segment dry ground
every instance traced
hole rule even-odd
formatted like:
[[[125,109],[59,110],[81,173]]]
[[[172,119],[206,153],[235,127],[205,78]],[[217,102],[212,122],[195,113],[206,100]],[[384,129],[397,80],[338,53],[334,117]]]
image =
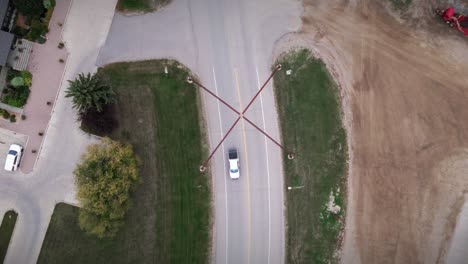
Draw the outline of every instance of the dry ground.
[[[433,1],[415,1],[408,12],[402,16],[391,10],[387,1],[383,4],[373,0],[357,1],[322,1],[304,0],[303,27],[301,33],[287,36],[279,43],[277,53],[296,46],[307,46],[323,59],[341,87],[345,123],[349,133],[350,165],[348,211],[342,261],[346,263],[439,263],[444,262],[458,215],[468,189],[468,40],[446,26],[432,15]]]

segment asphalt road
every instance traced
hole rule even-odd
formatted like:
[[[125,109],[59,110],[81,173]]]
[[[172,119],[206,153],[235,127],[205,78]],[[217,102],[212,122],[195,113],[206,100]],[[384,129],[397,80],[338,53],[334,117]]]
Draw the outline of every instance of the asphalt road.
[[[255,2],[244,0],[233,1],[205,0],[196,1],[176,0],[160,12],[139,16],[131,16],[115,15],[105,46],[101,50],[98,59],[98,65],[119,61],[171,57],[180,61],[190,67],[204,85],[241,112],[271,73],[272,60],[271,56],[274,42],[284,34],[297,29],[299,25],[300,5],[298,1],[264,0]],[[209,165],[213,175],[215,215],[213,258],[215,263],[283,263],[285,248],[284,198],[281,153],[280,149],[249,124],[241,121],[237,125],[213,158]],[[211,148],[214,148],[230,127],[237,117],[235,113],[205,92],[201,92],[207,117],[208,133]],[[276,139],[280,139],[271,82],[247,111],[246,116]],[[232,147],[238,148],[240,155],[241,176],[239,180],[230,180],[228,174],[227,150]]]

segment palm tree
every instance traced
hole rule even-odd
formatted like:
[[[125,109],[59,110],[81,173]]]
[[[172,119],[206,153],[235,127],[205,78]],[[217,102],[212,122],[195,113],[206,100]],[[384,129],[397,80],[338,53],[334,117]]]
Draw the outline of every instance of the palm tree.
[[[78,110],[79,114],[82,114],[93,108],[98,112],[102,111],[104,105],[115,102],[115,94],[111,87],[105,84],[97,74],[92,75],[89,73],[85,76],[82,72],[75,80],[71,81],[69,79],[70,86],[69,86],[65,96],[68,97],[72,97],[73,107]]]

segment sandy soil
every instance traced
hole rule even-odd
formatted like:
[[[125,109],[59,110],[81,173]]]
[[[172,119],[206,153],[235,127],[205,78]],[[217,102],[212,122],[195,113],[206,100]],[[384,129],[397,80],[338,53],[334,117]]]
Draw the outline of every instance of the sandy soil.
[[[285,36],[278,44],[276,53],[298,46],[307,46],[325,61],[341,88],[343,101],[344,120],[349,134],[350,163],[348,211],[342,259],[342,263],[444,263],[456,224],[457,217],[463,205],[468,188],[468,121],[468,38],[464,38],[455,31],[448,28],[432,14],[433,1],[416,1],[407,13],[401,16],[391,11],[388,5],[371,0],[325,1],[304,0],[303,28],[300,33]]]

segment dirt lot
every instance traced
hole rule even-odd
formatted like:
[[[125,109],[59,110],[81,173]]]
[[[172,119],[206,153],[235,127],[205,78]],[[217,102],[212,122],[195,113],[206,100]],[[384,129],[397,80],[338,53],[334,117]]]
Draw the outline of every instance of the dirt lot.
[[[342,261],[346,263],[444,263],[457,218],[468,191],[468,76],[468,38],[464,38],[455,31],[448,28],[431,13],[434,1],[416,1],[402,17],[390,9],[388,0],[384,5],[372,0],[360,1],[320,1],[304,0],[303,32],[282,39],[276,52],[300,45],[309,47],[324,60],[342,89],[344,120],[349,133],[350,165],[348,211]]]

